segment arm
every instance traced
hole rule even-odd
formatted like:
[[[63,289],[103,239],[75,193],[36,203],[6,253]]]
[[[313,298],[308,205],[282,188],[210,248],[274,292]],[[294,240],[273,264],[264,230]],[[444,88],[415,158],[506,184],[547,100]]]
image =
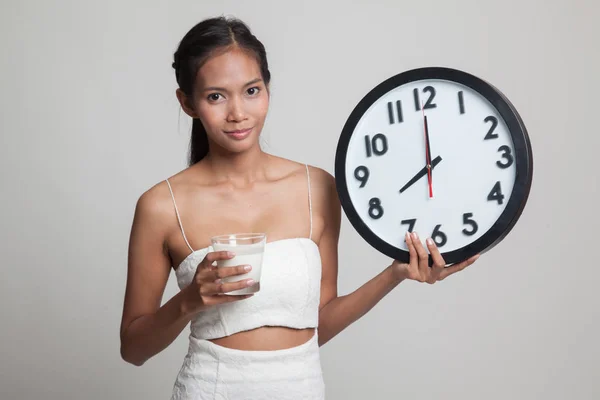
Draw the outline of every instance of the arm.
[[[169,200],[161,190],[165,188],[158,185],[141,196],[137,203],[130,237],[127,280],[120,334],[121,342],[121,355],[124,360],[138,366],[167,347],[180,333],[191,319],[192,315],[186,307],[186,291],[181,291],[161,307],[160,304],[170,272],[170,260],[165,243],[166,232],[171,218],[170,203],[164,200]]]
[[[358,289],[350,294],[342,296],[337,296],[338,260],[338,246],[341,218],[341,207],[335,186],[334,178],[325,172],[323,190],[325,194],[321,202],[323,208],[324,228],[319,244],[322,260],[321,301],[319,316],[319,345],[322,346],[339,333],[368,312],[386,295],[402,281],[394,276],[391,268],[389,267]]]
[[[321,310],[319,336],[319,345],[321,346],[364,315],[370,310],[386,295],[401,282],[393,279],[390,267],[386,269],[355,291],[347,295],[334,298]]]

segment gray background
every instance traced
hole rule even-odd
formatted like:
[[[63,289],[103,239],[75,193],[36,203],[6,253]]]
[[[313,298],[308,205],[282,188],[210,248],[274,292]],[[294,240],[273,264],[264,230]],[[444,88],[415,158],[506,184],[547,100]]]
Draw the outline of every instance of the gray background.
[[[530,132],[535,158],[535,177],[529,203],[517,226],[502,243],[464,272],[434,286],[405,281],[371,311],[321,349],[328,399],[600,399],[600,323],[596,288],[600,275],[597,252],[599,226],[597,165],[599,110],[599,7],[592,1],[353,1],[211,1],[52,1],[2,1],[0,11],[1,191],[0,240],[2,263],[0,282],[0,399],[167,399],[187,348],[187,329],[170,347],[139,368],[123,362],[119,354],[119,327],[125,283],[128,236],[136,200],[148,187],[184,168],[191,122],[176,104],[172,54],[184,33],[203,18],[222,14],[238,16],[246,21],[266,46],[273,75],[271,109],[263,134],[266,151],[333,171],[335,147],[344,122],[360,98],[381,81],[404,70],[420,66],[439,65],[463,69],[492,82],[509,97],[521,113]],[[350,293],[386,267],[391,261],[371,248],[354,231],[344,216],[340,241],[339,294]],[[177,292],[172,274],[164,300]]]

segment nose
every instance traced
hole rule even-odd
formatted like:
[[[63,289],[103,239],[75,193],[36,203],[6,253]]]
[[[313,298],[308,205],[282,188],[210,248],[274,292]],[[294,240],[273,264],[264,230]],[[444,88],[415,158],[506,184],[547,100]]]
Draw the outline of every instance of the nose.
[[[233,97],[229,103],[229,107],[227,117],[227,122],[238,122],[243,120],[246,118],[244,109],[243,100],[237,97]]]

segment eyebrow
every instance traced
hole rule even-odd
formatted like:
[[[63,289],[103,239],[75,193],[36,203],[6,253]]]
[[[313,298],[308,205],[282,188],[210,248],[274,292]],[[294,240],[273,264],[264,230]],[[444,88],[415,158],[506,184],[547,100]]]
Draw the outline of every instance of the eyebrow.
[[[207,87],[202,90],[205,91],[223,91],[223,92],[227,91],[227,89],[219,87],[214,87],[210,86],[212,87]],[[248,86],[262,81],[262,79],[258,78],[257,78],[245,84],[243,87],[247,87]]]

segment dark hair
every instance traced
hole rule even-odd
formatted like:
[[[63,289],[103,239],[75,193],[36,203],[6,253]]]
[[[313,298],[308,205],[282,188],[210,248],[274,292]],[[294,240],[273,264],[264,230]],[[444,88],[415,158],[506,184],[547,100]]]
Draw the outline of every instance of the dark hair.
[[[189,97],[193,97],[193,90],[198,70],[215,51],[228,47],[235,46],[248,51],[257,58],[264,83],[268,85],[270,81],[270,73],[264,46],[251,32],[248,26],[240,20],[232,17],[228,18],[222,16],[204,20],[193,27],[182,39],[174,55],[174,61],[172,65],[175,70],[176,78],[180,89]],[[208,153],[208,139],[206,131],[200,120],[194,117],[192,128],[190,144],[189,162],[190,166],[202,160]]]

